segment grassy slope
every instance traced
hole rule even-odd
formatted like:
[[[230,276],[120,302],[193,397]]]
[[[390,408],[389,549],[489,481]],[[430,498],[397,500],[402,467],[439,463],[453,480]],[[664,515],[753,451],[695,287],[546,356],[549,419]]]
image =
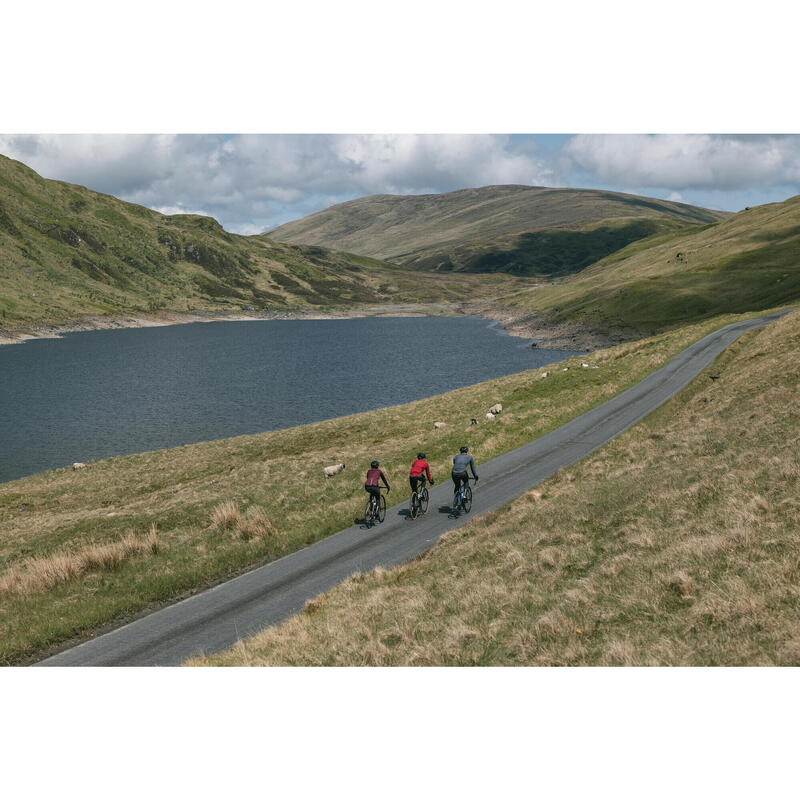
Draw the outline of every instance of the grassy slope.
[[[347,202],[275,229],[269,234],[278,240],[334,247],[421,268],[546,275],[562,274],[576,271],[633,241],[667,230],[682,229],[723,219],[725,214],[682,204],[598,190],[558,189],[513,185],[484,187],[434,195],[398,196],[378,195]]]
[[[491,293],[486,280],[469,278],[458,288],[445,278],[414,273],[367,257],[355,256],[319,248],[281,244],[259,236],[244,237],[228,233],[212,218],[188,215],[167,216],[82,187],[44,179],[19,162],[0,156],[0,331],[76,320],[83,316],[172,311],[310,308],[353,305],[358,303],[458,301],[466,292],[479,294]]]
[[[59,469],[0,485],[0,664],[36,654],[48,645],[88,631],[250,565],[288,553],[351,524],[363,504],[362,474],[371,458],[379,457],[395,487],[389,498],[396,503],[408,497],[407,468],[418,448],[426,449],[436,477],[446,473],[451,455],[467,439],[480,463],[544,433],[629,386],[705,333],[731,320],[722,318],[665,335],[591,355],[601,369],[556,371],[546,380],[538,380],[539,370],[501,378],[414,403],[290,429],[90,463],[86,470]],[[251,515],[239,529],[220,530],[211,523],[215,507],[227,501]],[[479,418],[495,402],[503,402],[505,412],[493,423],[470,427],[469,417]],[[343,461],[349,468],[332,480],[322,479],[322,466]],[[449,427],[433,433],[433,421],[446,421]],[[152,548],[151,526],[156,525],[158,548]],[[111,547],[113,552],[97,553],[99,547]]]
[[[797,516],[800,509],[800,461],[798,453],[800,314],[795,313],[736,342],[709,370],[722,377],[714,383],[704,374],[648,419],[579,464],[562,472],[500,511],[482,516],[445,538],[432,552],[407,566],[356,577],[309,604],[306,611],[281,626],[268,629],[225,654],[195,663],[217,664],[598,665],[800,665],[800,570]]]
[[[522,292],[504,301],[503,306],[521,314],[539,314],[541,326],[575,322],[600,330],[620,328],[648,334],[690,321],[695,321],[722,313],[737,313],[788,304],[800,298],[800,199],[799,195],[784,202],[765,205],[740,212],[723,221],[696,231],[665,235],[633,244],[560,284]]]

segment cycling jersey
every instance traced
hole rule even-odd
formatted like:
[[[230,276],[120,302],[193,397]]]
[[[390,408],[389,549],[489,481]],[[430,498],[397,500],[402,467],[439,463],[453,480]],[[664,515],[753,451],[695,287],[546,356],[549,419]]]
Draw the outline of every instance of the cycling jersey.
[[[471,469],[473,476],[477,479],[473,457],[468,452],[454,456],[453,460],[452,475],[466,475],[469,469]]]
[[[432,482],[432,480],[429,465],[424,459],[417,459],[413,464],[410,471],[410,477],[419,477],[424,471],[427,475],[428,482]]]
[[[389,484],[382,470],[375,468],[370,468],[367,472],[365,486],[379,486],[379,479],[382,479],[388,489]]]

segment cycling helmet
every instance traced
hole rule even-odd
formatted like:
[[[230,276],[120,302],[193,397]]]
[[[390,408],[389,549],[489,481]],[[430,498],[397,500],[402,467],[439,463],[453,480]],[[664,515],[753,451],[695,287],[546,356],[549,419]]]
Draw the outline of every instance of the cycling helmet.
[[[425,459],[426,457],[425,453],[421,452],[420,451],[417,455],[417,458],[420,459]]]
[[[463,453],[467,453],[469,449],[467,446],[463,446],[460,448],[460,452]]]
[[[379,467],[379,463],[377,460],[373,460],[371,463],[371,468],[377,468]]]

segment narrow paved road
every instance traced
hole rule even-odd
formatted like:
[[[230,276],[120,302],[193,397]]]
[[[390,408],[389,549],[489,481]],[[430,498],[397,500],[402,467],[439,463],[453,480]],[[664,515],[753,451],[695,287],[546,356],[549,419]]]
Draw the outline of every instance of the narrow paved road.
[[[194,655],[224,650],[240,638],[297,613],[308,599],[328,590],[355,572],[400,564],[431,548],[444,533],[469,521],[474,514],[496,510],[561,469],[584,458],[659,407],[691,381],[745,331],[762,326],[788,312],[784,311],[765,317],[739,322],[713,333],[687,348],[661,369],[609,401],[532,442],[478,466],[480,480],[475,491],[473,514],[455,517],[450,513],[451,481],[443,481],[432,489],[428,514],[412,523],[407,516],[407,501],[388,510],[385,522],[369,530],[358,524],[292,554],[40,662],[44,665],[177,665]]]

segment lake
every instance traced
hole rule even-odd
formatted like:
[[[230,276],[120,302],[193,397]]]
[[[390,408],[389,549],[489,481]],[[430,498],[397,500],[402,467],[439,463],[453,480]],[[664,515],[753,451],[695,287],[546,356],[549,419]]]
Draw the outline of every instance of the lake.
[[[477,318],[417,317],[195,323],[153,328],[77,332],[0,348],[0,482],[79,462],[288,427],[407,402],[566,358],[576,353],[531,348],[529,341],[509,336],[492,324]]]

